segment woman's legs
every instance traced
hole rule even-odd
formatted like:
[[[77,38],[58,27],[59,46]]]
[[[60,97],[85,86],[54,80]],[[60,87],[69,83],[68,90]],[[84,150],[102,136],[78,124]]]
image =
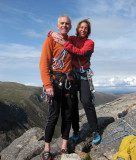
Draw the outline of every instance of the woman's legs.
[[[90,127],[92,132],[97,132],[98,130],[97,122],[97,118],[94,104],[92,102],[92,95],[90,89],[89,84],[87,80],[81,80],[80,92],[80,96],[81,102],[85,110],[85,111],[88,121]]]
[[[79,117],[78,104],[78,99],[77,92],[76,92],[73,100],[73,104],[72,115],[72,127],[74,132],[78,132],[79,130]]]

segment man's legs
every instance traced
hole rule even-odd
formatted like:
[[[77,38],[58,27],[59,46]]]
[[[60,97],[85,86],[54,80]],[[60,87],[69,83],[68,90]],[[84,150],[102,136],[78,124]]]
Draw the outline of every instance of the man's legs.
[[[62,137],[63,141],[62,139],[62,145],[61,149],[63,150],[67,150],[67,142],[69,138],[69,134],[71,126],[72,109],[73,105],[72,104],[71,95],[69,94],[64,93],[62,100],[61,117],[62,115],[62,124],[61,129]]]
[[[52,105],[51,103],[48,107],[48,119],[45,129],[45,146],[44,151],[42,155],[42,160],[51,160],[50,147],[50,143],[52,139],[54,133],[55,127],[59,117],[61,102],[61,91],[56,89],[55,87],[54,90],[54,97],[52,97]]]
[[[59,116],[60,111],[61,97],[61,92],[60,90],[56,90],[56,88],[54,88],[54,92],[55,94],[53,98],[52,96],[52,105],[51,103],[48,107],[48,119],[45,129],[45,150],[51,151],[50,150],[50,143],[52,139],[54,133],[55,127],[57,123]]]

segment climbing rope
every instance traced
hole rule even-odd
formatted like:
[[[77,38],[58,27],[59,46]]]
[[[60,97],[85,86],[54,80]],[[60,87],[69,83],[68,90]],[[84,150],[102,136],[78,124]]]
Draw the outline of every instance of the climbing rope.
[[[136,131],[133,127],[132,124],[124,120],[124,118],[118,118],[120,119],[117,125],[118,126],[123,126],[123,129],[119,130],[120,131],[116,131],[108,135],[103,138],[102,137],[101,143],[104,144],[108,144],[113,142],[119,139],[132,134],[136,136],[136,134],[131,132],[130,129],[134,131],[135,133]],[[123,135],[116,138],[112,140],[105,142],[103,142],[104,140],[118,133],[120,133],[121,132],[125,132],[125,134],[123,134]]]
[[[63,49],[59,55],[55,58],[52,58],[51,67],[55,70],[59,69],[63,69],[64,67],[64,59],[66,56],[68,52],[67,53],[67,49],[66,51],[63,47]]]

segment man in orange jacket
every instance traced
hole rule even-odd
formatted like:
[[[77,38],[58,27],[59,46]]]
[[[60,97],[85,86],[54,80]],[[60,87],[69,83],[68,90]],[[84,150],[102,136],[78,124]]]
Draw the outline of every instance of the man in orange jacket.
[[[51,102],[49,105],[49,114],[47,123],[45,129],[45,146],[44,151],[42,155],[42,160],[49,160],[51,159],[50,148],[50,143],[52,139],[54,132],[55,127],[59,116],[60,110],[61,108],[61,112],[62,122],[61,127],[62,139],[61,154],[66,153],[67,153],[67,142],[69,138],[70,126],[71,126],[72,104],[72,96],[71,96],[74,91],[73,87],[74,85],[73,76],[71,72],[72,68],[71,59],[72,61],[72,55],[67,52],[63,47],[63,46],[58,43],[55,42],[52,37],[48,37],[45,41],[43,45],[40,62],[40,66],[41,78],[45,88],[46,92],[47,95]],[[65,40],[67,40],[68,36],[67,34],[71,28],[71,21],[70,17],[66,15],[63,15],[58,18],[58,22],[57,27],[59,31],[59,34],[62,35]],[[68,77],[73,77],[71,78]]]

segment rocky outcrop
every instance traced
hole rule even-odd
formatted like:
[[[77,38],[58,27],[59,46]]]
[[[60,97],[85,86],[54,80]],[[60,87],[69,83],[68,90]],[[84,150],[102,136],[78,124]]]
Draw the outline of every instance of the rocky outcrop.
[[[129,134],[133,134],[132,133],[136,134],[136,94],[130,94],[122,97],[117,100],[116,100],[105,105],[101,106],[98,107],[97,110],[98,119],[103,117],[105,118],[106,116],[115,118],[114,119],[114,122],[109,124],[105,129],[105,127],[103,128],[101,121],[99,121],[99,125],[102,136],[102,142],[97,146],[93,146],[90,152],[90,154],[92,158],[92,160],[113,160],[114,157],[116,152],[118,151],[120,144],[123,138]]]
[[[125,95],[116,100],[106,104],[96,107],[97,114],[98,118],[98,122],[101,136],[102,136],[102,143],[96,146],[92,145],[92,139],[89,127],[85,115],[84,110],[80,110],[80,140],[75,144],[70,138],[68,145],[68,149],[71,154],[67,155],[61,155],[59,154],[61,143],[61,138],[55,139],[51,142],[52,154],[53,160],[68,160],[66,159],[73,160],[84,160],[82,159],[90,160],[92,157],[92,160],[112,160],[120,145],[123,136],[129,133],[136,133],[136,131],[134,128],[136,128],[136,94],[132,94],[128,95]],[[0,152],[1,160],[37,160],[41,159],[41,154],[44,148],[44,131],[39,128],[32,128],[24,133],[21,137],[18,138],[14,141],[6,148]],[[133,129],[129,124],[131,123],[133,125]],[[118,118],[124,117],[124,120]],[[72,136],[72,130],[70,134]],[[119,131],[115,134],[113,134],[117,131]],[[127,131],[129,127],[129,132]]]
[[[1,160],[20,160],[29,159],[33,158],[34,155],[38,155],[43,151],[44,145],[44,141],[40,139],[42,139],[43,138],[44,134],[43,130],[39,128],[33,128],[27,131],[20,137],[15,140],[6,148],[1,152]]]

